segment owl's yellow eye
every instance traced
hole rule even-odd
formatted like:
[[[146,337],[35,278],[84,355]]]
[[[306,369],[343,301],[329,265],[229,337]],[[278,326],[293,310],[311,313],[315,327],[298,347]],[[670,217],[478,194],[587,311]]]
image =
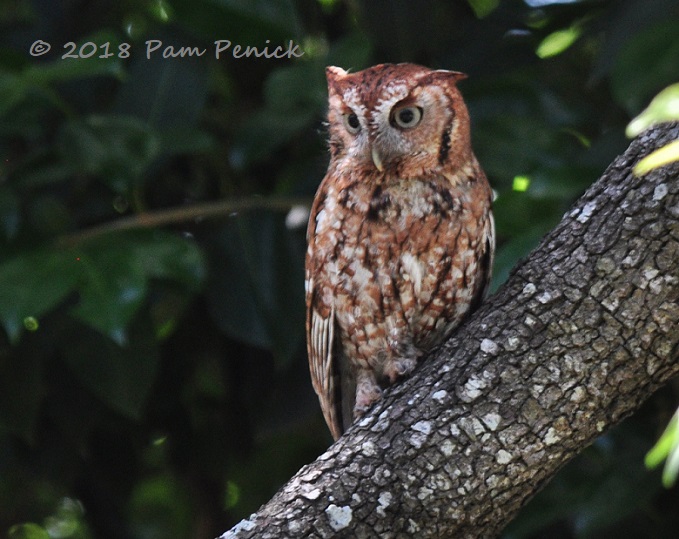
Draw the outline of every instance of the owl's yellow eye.
[[[401,128],[406,129],[412,128],[418,125],[422,117],[422,110],[420,107],[412,106],[404,106],[393,110],[391,119],[393,124]]]
[[[351,112],[350,113],[344,114],[343,117],[344,124],[346,128],[351,134],[355,134],[359,132],[361,126],[358,117],[355,113]]]

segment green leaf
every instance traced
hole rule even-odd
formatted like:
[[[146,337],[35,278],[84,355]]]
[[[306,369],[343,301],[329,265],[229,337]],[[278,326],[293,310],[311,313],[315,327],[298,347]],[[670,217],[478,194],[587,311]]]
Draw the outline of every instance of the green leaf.
[[[626,129],[626,135],[630,138],[637,136],[654,124],[679,120],[679,83],[669,86],[660,92],[641,113],[632,120],[628,125]]]
[[[9,539],[50,539],[50,536],[46,530],[37,524],[31,523],[26,523],[22,524],[18,524],[11,527],[9,531]]]
[[[473,10],[477,18],[481,19],[487,16],[491,13],[499,6],[500,0],[467,0],[470,6]]]
[[[59,147],[62,158],[75,173],[84,173],[97,176],[117,192],[125,192],[134,184],[140,181],[146,170],[160,154],[160,143],[157,135],[144,122],[131,117],[106,115],[93,115],[86,119],[71,121],[63,126],[59,135]]]
[[[27,90],[24,80],[21,76],[8,72],[0,71],[0,117],[5,116],[8,112],[25,98]]]
[[[267,105],[272,110],[293,112],[302,111],[316,111],[324,107],[327,99],[326,94],[326,84],[324,76],[324,70],[320,69],[316,62],[311,63],[301,63],[288,67],[277,69],[267,78],[264,89],[264,94]]]
[[[170,21],[173,17],[173,12],[172,7],[169,3],[164,0],[156,0],[147,3],[147,11],[153,16],[161,22],[166,23]]]
[[[654,169],[671,163],[679,160],[679,140],[670,143],[653,152],[639,161],[634,168],[634,173],[637,175],[643,175]]]
[[[86,245],[80,258],[83,269],[83,279],[79,304],[70,312],[77,318],[108,336],[121,345],[126,342],[126,328],[146,298],[149,279],[160,279],[177,282],[191,291],[196,291],[204,280],[205,270],[201,253],[194,243],[169,233],[141,231],[127,234],[113,234]]]
[[[531,180],[529,176],[523,175],[518,175],[513,178],[512,190],[518,192],[523,192],[527,191],[527,190],[530,185]]]
[[[156,379],[159,361],[157,348],[149,321],[143,317],[136,317],[128,331],[127,345],[122,347],[100,333],[85,326],[74,325],[59,335],[58,345],[61,355],[71,370],[84,386],[111,408],[127,417],[134,419],[140,418],[150,392]]]
[[[70,310],[71,314],[91,327],[97,329],[121,345],[127,342],[126,327],[145,299],[147,288],[146,278],[138,261],[121,250],[96,250],[91,256],[84,254],[80,257],[80,263],[83,269],[84,281],[79,290],[80,298],[78,305]]]
[[[59,538],[75,538],[81,535],[77,533],[83,524],[84,516],[84,508],[78,501],[70,498],[62,498],[55,513],[45,518],[44,525],[52,537]]]
[[[145,275],[150,278],[163,279],[178,282],[193,291],[197,291],[202,284],[205,277],[205,268],[202,253],[194,242],[176,235],[160,231],[154,231],[149,233],[137,233],[129,238],[131,249],[131,255],[141,267]]]
[[[215,139],[210,135],[198,129],[187,127],[181,128],[170,128],[159,132],[158,135],[162,152],[169,155],[202,153],[215,148]]]
[[[554,32],[545,37],[536,50],[537,56],[543,59],[555,56],[562,53],[572,45],[579,38],[582,33],[582,28],[578,25],[574,25],[568,28]]]
[[[33,86],[49,85],[68,81],[81,79],[89,77],[108,76],[121,79],[124,73],[122,62],[117,56],[117,44],[112,43],[110,50],[115,52],[114,56],[107,58],[98,58],[100,54],[104,54],[103,50],[88,58],[60,58],[49,63],[37,63],[30,66],[23,72],[22,77],[26,85]],[[81,45],[88,41],[84,41],[77,44]],[[77,48],[74,54],[78,54]],[[99,44],[103,42],[93,42]]]
[[[351,66],[356,70],[368,67],[374,47],[373,43],[368,39],[364,33],[355,32],[334,43],[328,52],[326,64],[340,66]]]
[[[59,304],[74,288],[81,275],[81,268],[72,252],[59,251],[48,248],[19,255],[0,265],[0,319],[12,344],[17,343],[23,328],[24,319],[30,316],[38,318]]]
[[[290,359],[301,343],[303,335],[304,313],[303,290],[303,264],[305,244],[302,234],[285,229],[283,215],[254,212],[231,219],[222,229],[215,229],[207,243],[214,277],[206,288],[213,315],[221,329],[234,338],[272,351],[282,365]]]
[[[652,469],[658,466],[666,459],[666,464],[663,471],[662,480],[664,487],[669,488],[673,486],[679,473],[679,410],[673,416],[660,438],[653,447],[646,455],[644,461],[646,467]]]
[[[311,124],[315,116],[311,110],[295,112],[285,111],[275,111],[271,109],[262,109],[252,114],[237,134],[236,143],[234,151],[240,164],[244,166],[253,164],[270,157],[271,153],[287,143]]]
[[[135,484],[128,501],[130,526],[133,531],[134,537],[148,537],[148,530],[153,530],[153,537],[188,537],[192,536],[194,517],[191,511],[193,501],[190,494],[182,483],[175,477],[169,474],[140,478]]]
[[[662,479],[663,486],[670,488],[674,486],[679,472],[679,443],[676,443],[671,449],[667,458],[666,464],[663,470]]]

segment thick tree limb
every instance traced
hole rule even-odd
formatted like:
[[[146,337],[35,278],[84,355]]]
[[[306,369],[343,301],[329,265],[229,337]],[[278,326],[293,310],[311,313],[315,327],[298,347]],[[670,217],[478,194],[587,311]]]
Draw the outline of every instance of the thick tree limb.
[[[247,538],[374,537],[397,538],[490,537],[498,535],[519,509],[565,462],[630,413],[679,370],[679,168],[675,163],[639,179],[631,174],[632,165],[649,152],[679,137],[679,125],[665,125],[643,134],[617,159],[528,258],[516,268],[506,284],[409,380],[394,388],[373,410],[313,463],[303,468],[258,512],[223,535],[223,539]]]

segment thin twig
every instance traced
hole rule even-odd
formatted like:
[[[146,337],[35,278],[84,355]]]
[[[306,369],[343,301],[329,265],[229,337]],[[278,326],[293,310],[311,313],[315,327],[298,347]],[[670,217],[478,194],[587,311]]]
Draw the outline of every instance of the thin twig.
[[[161,210],[145,212],[128,216],[83,230],[63,237],[58,240],[57,244],[63,247],[76,245],[100,236],[113,232],[145,228],[154,228],[193,220],[224,217],[242,212],[255,210],[286,211],[295,206],[309,206],[311,202],[310,198],[295,197],[265,198],[261,197],[250,197],[215,201]]]

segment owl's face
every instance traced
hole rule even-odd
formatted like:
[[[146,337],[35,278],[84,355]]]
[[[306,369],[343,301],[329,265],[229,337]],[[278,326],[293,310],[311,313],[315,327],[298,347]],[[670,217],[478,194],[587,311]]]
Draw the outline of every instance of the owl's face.
[[[430,69],[412,64],[383,64],[352,74],[337,67],[326,68],[329,91],[329,107],[328,116],[330,133],[331,167],[337,170],[359,168],[373,171],[377,174],[391,173],[403,178],[420,176],[443,171],[451,172],[468,161],[471,153],[468,112],[455,83],[465,75],[457,72]]]

